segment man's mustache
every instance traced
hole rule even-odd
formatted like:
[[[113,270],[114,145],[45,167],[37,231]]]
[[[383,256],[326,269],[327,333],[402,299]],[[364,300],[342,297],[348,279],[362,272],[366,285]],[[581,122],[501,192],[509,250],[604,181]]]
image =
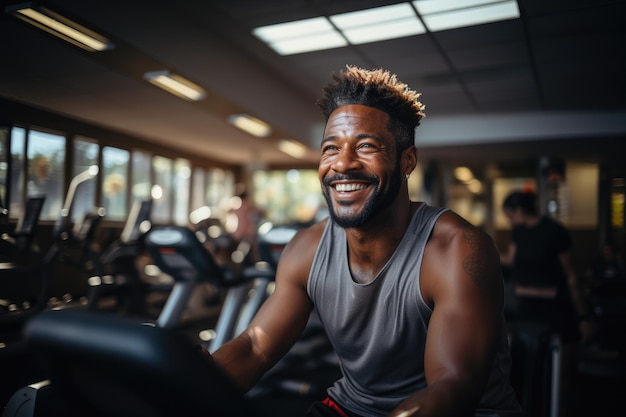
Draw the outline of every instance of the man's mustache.
[[[337,174],[327,177],[322,180],[323,187],[329,187],[332,182],[337,181],[365,181],[377,184],[379,183],[379,177],[375,175],[368,175],[357,173],[351,174]]]

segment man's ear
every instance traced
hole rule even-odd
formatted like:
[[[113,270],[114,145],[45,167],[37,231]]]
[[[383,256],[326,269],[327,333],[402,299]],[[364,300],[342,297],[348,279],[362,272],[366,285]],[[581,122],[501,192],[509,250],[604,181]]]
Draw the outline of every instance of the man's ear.
[[[416,167],[417,163],[418,151],[416,146],[411,146],[403,151],[402,160],[402,171],[403,175],[410,175]]]

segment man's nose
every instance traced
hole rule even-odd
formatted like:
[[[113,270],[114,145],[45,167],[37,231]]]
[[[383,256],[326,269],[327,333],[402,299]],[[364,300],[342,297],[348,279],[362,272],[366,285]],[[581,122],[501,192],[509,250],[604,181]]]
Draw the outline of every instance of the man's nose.
[[[356,151],[352,148],[342,148],[334,160],[332,166],[332,170],[339,172],[344,172],[361,168],[362,166],[361,162]]]

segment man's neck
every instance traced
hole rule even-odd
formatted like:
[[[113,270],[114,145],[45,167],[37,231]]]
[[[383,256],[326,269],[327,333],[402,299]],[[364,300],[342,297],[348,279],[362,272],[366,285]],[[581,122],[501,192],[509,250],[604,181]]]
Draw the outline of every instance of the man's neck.
[[[403,237],[411,220],[412,215],[420,203],[411,203],[407,199],[402,208],[396,207],[395,211],[384,210],[368,223],[367,227],[346,229],[346,234],[348,249],[349,264],[355,282],[364,283],[371,282],[393,254]]]

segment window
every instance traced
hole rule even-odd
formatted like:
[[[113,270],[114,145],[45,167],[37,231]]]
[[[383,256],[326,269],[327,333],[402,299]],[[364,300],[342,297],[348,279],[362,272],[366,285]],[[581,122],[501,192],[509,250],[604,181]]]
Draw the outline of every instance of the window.
[[[200,208],[206,206],[206,197],[205,193],[206,185],[206,173],[204,169],[200,167],[195,167],[193,171],[192,189],[191,198],[191,209],[195,210]]]
[[[136,150],[132,152],[132,164],[131,168],[132,172],[132,186],[131,195],[133,200],[147,200],[151,198],[151,188],[152,184],[151,177],[151,155],[142,151]]]
[[[101,144],[100,139],[78,135],[68,139],[64,133],[58,134],[16,126],[0,126],[0,202],[14,221],[23,215],[26,198],[45,195],[46,200],[40,216],[42,220],[57,220],[66,202],[67,187],[75,183],[77,177],[82,179],[72,195],[71,221],[77,223],[90,211],[101,206],[108,221],[125,222],[135,200],[152,200],[151,218],[156,224],[188,225],[190,210],[208,206],[218,217],[223,214],[224,202],[234,194],[234,172],[218,168],[193,167],[190,159],[159,156],[143,150],[130,150]]]
[[[130,156],[129,151],[111,147],[104,147],[102,154],[102,176],[103,180],[102,185],[102,199],[103,205],[106,210],[106,215],[108,219],[117,220],[124,220],[127,214],[127,200],[126,193],[128,185],[128,168]]]
[[[22,215],[23,209],[24,180],[25,166],[25,155],[26,133],[25,129],[18,127],[13,127],[11,133],[11,173],[10,196],[11,200],[8,202],[10,218],[18,218]]]
[[[187,225],[189,222],[188,218],[189,214],[189,197],[191,178],[191,165],[189,161],[185,159],[180,158],[175,160],[174,169],[174,180],[173,197],[174,209],[173,213],[174,217],[174,223],[178,225]]]
[[[207,170],[206,195],[206,202],[213,214],[213,217],[220,218],[224,217],[229,206],[229,199],[233,196],[235,187],[233,172],[221,169],[220,167]]]
[[[41,214],[41,219],[57,219],[64,202],[63,194],[64,186],[65,140],[63,136],[31,130],[28,135],[27,149],[28,161],[27,197],[34,197],[44,195],[46,199]]]
[[[89,170],[91,166],[98,165],[98,161],[99,145],[92,140],[80,138],[76,138],[73,142],[73,154],[74,158],[73,162],[72,173],[74,177]],[[97,184],[95,178],[82,183],[79,187],[75,196],[75,200],[72,210],[72,221],[76,221],[84,216],[88,211],[92,210],[95,205],[96,197],[96,188]]]
[[[254,199],[255,205],[263,211],[267,219],[276,224],[308,223],[326,215],[326,204],[321,191],[317,170],[297,170],[293,169],[286,171],[259,171],[254,174],[253,178],[255,194]]]
[[[171,220],[173,170],[173,161],[169,158],[158,156],[154,156],[152,161],[155,177],[155,185],[152,195],[154,200],[153,211],[153,220],[158,223],[169,223]]]

